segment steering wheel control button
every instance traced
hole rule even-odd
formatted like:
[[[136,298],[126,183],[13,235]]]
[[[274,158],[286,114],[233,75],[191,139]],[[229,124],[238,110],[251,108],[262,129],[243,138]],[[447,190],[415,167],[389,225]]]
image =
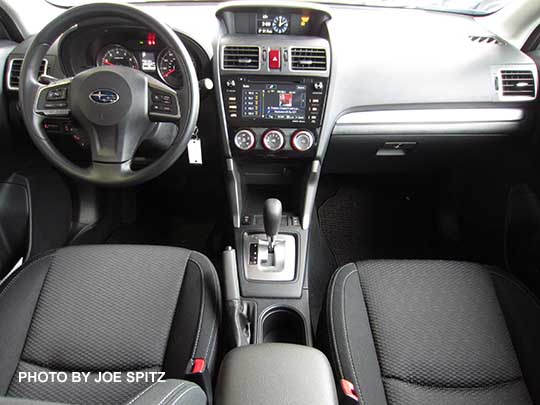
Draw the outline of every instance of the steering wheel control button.
[[[276,152],[283,148],[285,142],[285,138],[283,133],[280,130],[272,129],[264,133],[262,140],[263,145],[268,151]]]
[[[67,88],[54,88],[56,89],[51,89],[47,91],[46,101],[59,101],[66,100],[67,98]]]
[[[234,143],[237,148],[243,151],[247,151],[252,149],[255,145],[255,141],[256,142],[254,133],[250,130],[244,129],[237,132],[234,137]]]
[[[269,52],[269,68],[273,70],[277,70],[281,69],[281,53],[280,49],[271,49]]]
[[[70,85],[70,79],[62,80],[41,88],[38,94],[35,112],[47,116],[66,116],[70,114],[70,110],[68,102],[68,89]]]
[[[157,89],[150,88],[151,95],[150,96],[150,101],[149,110],[150,116],[164,120],[173,120],[179,117],[178,103],[176,97],[171,94],[166,93]]]
[[[299,130],[294,133],[291,140],[291,146],[297,151],[301,152],[305,152],[312,148],[315,140],[314,135],[310,131],[304,130]]]

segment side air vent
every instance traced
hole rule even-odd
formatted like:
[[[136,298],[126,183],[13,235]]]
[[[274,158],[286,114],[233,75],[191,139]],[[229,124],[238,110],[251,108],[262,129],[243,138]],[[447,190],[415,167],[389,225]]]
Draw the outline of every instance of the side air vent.
[[[19,88],[20,77],[23,60],[21,59],[12,59],[9,66],[8,75],[8,90],[18,90]],[[48,66],[47,60],[44,59],[41,64],[39,74],[40,76],[46,74],[47,68],[47,64]]]
[[[472,42],[484,44],[503,45],[505,45],[505,43],[497,38],[493,36],[469,36],[469,38]]]
[[[530,70],[500,70],[500,77],[501,83],[500,94],[505,98],[518,97],[535,98],[536,92],[535,78],[533,72]]]
[[[326,70],[326,49],[318,48],[291,48],[291,70]]]
[[[260,48],[255,46],[225,46],[223,50],[223,69],[228,70],[258,70],[260,65]]]

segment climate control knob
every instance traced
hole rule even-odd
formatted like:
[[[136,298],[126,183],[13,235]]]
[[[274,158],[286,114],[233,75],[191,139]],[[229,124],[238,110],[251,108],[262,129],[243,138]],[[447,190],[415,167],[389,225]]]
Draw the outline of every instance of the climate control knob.
[[[294,133],[291,139],[291,144],[292,148],[299,152],[303,152],[307,151],[312,148],[315,141],[314,135],[310,131],[304,130],[299,130]]]
[[[262,139],[263,146],[268,150],[274,152],[278,151],[284,147],[285,141],[285,137],[283,133],[278,130],[272,129],[265,132]]]
[[[246,129],[242,129],[237,132],[234,137],[234,143],[237,148],[243,151],[247,151],[251,149],[255,146],[255,134],[250,130]]]

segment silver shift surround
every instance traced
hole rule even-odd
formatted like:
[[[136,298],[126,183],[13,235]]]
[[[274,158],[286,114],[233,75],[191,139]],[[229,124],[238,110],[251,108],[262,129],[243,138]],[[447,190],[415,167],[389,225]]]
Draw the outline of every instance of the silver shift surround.
[[[283,244],[284,257],[282,269],[273,268],[272,266],[266,266],[259,264],[250,264],[250,244],[258,243],[268,244],[268,238],[266,234],[252,234],[244,233],[243,238],[243,255],[245,278],[250,281],[270,281],[279,282],[294,281],[296,274],[296,253],[297,249],[295,236],[286,234],[278,234],[275,239],[277,244]]]

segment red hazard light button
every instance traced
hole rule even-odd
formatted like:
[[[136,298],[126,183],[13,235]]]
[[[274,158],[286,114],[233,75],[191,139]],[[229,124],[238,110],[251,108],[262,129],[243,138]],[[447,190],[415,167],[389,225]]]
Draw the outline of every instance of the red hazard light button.
[[[281,67],[281,54],[279,49],[273,49],[269,51],[269,68],[272,69],[280,69]]]

